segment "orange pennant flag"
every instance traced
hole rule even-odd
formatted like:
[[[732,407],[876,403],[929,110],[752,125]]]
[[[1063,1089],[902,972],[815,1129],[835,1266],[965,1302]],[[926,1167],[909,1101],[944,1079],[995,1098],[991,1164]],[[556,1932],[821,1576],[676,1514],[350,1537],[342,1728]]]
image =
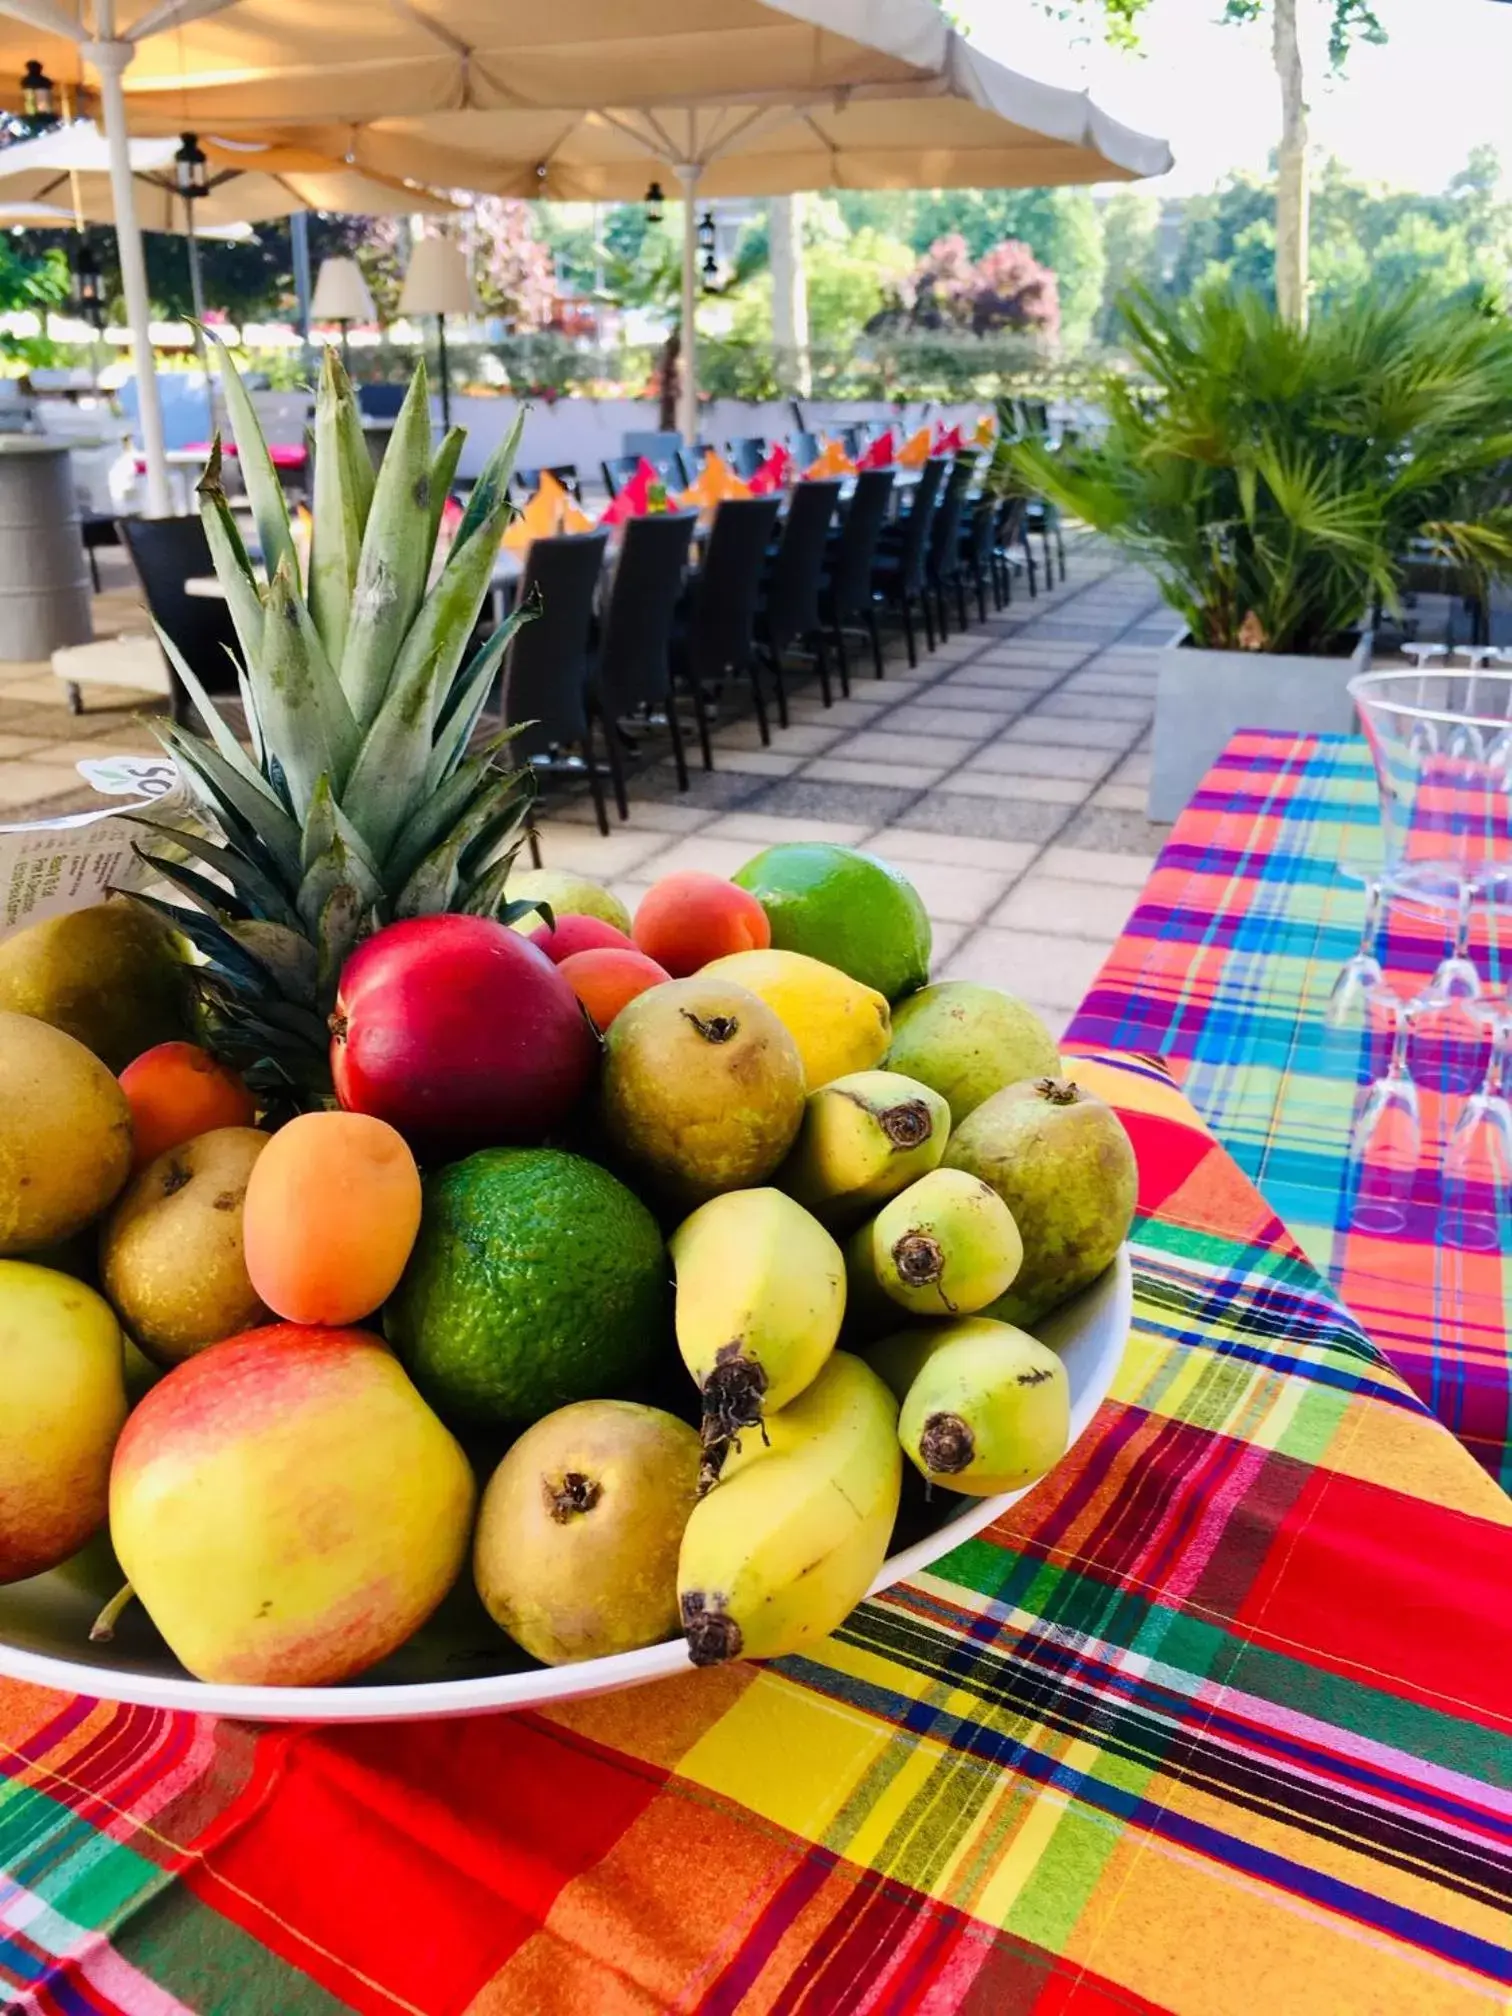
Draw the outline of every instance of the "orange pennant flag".
[[[749,485],[735,474],[723,457],[712,449],[707,455],[698,477],[678,500],[682,508],[709,510],[724,500],[749,498],[752,494]]]
[[[983,415],[977,422],[974,430],[973,439],[976,445],[986,448],[993,447],[996,437],[996,427],[992,415]]]
[[[927,425],[909,435],[897,455],[898,466],[913,469],[922,468],[929,458],[931,445],[931,433]]]
[[[528,501],[520,514],[513,519],[503,535],[502,545],[507,550],[524,553],[536,538],[553,536],[560,530],[571,500],[564,486],[548,471],[543,470],[538,488]]]

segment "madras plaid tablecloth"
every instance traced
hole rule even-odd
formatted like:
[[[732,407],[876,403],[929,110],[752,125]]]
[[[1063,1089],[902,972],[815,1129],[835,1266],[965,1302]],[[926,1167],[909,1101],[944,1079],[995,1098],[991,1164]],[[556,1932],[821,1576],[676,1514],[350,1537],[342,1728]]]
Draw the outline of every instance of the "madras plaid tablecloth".
[[[1451,2016],[1505,2008],[1512,1985],[1512,1506],[1343,1314],[1271,1212],[1156,1065],[1129,1058],[1077,1066],[1126,1115],[1141,1163],[1135,1327],[1113,1396],[1064,1468],[989,1532],[856,1615],[811,1657],[702,1673],[543,1714],[343,1731],[264,1731],[0,1686],[0,1998],[37,2016],[300,2016],[344,2010],[441,2016],[650,2016],[668,2011],[967,2016],[1167,2010],[1202,2016],[1290,2011]]]
[[[1487,1040],[1458,1010],[1435,1013],[1415,1026],[1408,1058],[1421,1096],[1424,1150],[1404,1224],[1389,1235],[1351,1227],[1348,1149],[1358,1090],[1386,1068],[1389,1026],[1331,1032],[1323,1015],[1337,972],[1358,945],[1365,909],[1364,880],[1381,861],[1381,838],[1372,767],[1362,739],[1242,732],[1234,738],[1174,829],[1128,923],[1067,1034],[1067,1047],[1158,1053],[1200,1113],[1357,1318],[1425,1402],[1499,1481],[1512,1487],[1512,1221],[1497,1251],[1476,1250],[1444,1207],[1443,1154],[1452,1125],[1485,1068]],[[1421,990],[1448,948],[1448,925],[1420,910],[1393,905],[1381,947],[1388,983],[1403,998]],[[1489,941],[1484,918],[1477,920],[1476,953],[1484,972],[1505,982],[1507,953]]]

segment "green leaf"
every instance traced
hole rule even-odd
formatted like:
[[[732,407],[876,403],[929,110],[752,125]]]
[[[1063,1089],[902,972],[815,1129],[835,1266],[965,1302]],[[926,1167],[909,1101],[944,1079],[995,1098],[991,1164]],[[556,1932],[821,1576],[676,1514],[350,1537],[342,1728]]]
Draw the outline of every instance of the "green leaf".
[[[360,731],[367,729],[378,715],[398,655],[423,599],[429,564],[431,432],[426,375],[423,364],[418,366],[383,456],[364,533],[340,667],[340,679]]]
[[[214,331],[206,327],[201,333],[214,350],[221,374],[221,388],[237,449],[241,477],[251,507],[264,567],[270,579],[285,555],[297,582],[298,563],[292,537],[287,499],[271,459],[252,401],[226,348]]]
[[[154,625],[160,644],[189,695],[196,712],[224,760],[244,775],[250,784],[263,786],[263,779],[249,762],[239,743],[208,693],[171,637],[154,620]]]
[[[159,916],[184,937],[209,961],[212,971],[235,987],[257,994],[266,986],[265,971],[214,918],[196,910],[186,910],[140,892],[132,892],[131,899]]]
[[[403,886],[395,903],[395,917],[410,917],[433,914],[450,909],[459,881],[461,862],[473,846],[521,824],[524,810],[513,788],[518,779],[506,779],[504,791],[482,793],[452,827],[444,841],[427,855]]]
[[[345,409],[357,412],[356,403],[334,346],[326,345],[317,398],[314,431],[313,524],[309,568],[309,608],[325,651],[333,667],[341,664],[356,579],[366,514],[364,501],[353,484],[350,458],[343,454],[343,440],[352,422]],[[371,468],[364,445],[363,464],[368,470],[371,495]]]
[[[425,772],[424,792],[436,791],[465,756],[510,641],[521,627],[539,615],[540,601],[536,598],[512,611],[477,651],[441,710]],[[518,722],[506,732],[511,736],[519,734],[527,724]]]
[[[153,855],[134,842],[132,851],[141,862],[152,867],[167,880],[193,898],[203,910],[214,916],[250,921],[253,915],[251,909],[232,891],[170,859]]]
[[[297,883],[300,855],[300,833],[297,824],[274,796],[268,784],[254,772],[234,767],[211,745],[172,724],[152,719],[147,725],[178,762],[195,797],[243,851],[255,848],[265,851],[280,874]]]
[[[261,648],[248,668],[266,750],[279,763],[298,815],[305,816],[318,777],[328,775],[337,791],[343,786],[357,750],[356,724],[286,563],[280,563],[269,589]]]
[[[253,916],[297,928],[299,920],[283,891],[258,863],[235,847],[220,847],[197,833],[137,812],[124,815],[133,823],[159,835],[226,878]]]
[[[466,440],[466,429],[452,426],[444,437],[433,459],[430,475],[431,487],[430,554],[432,561],[444,511]]]
[[[260,645],[263,615],[261,591],[223,488],[221,439],[218,432],[212,441],[210,459],[198,487],[201,520],[219,584],[222,588],[244,660],[249,662]]]

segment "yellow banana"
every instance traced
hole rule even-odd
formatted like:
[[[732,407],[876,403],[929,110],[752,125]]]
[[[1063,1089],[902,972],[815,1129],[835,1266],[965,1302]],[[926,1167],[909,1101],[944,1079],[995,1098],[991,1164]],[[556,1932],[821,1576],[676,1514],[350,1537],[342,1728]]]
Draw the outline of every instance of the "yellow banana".
[[[675,1324],[680,1353],[704,1395],[704,1437],[710,1482],[729,1440],[799,1395],[821,1370],[838,1337],[845,1306],[845,1263],[836,1241],[806,1210],[776,1189],[730,1190],[702,1205],[672,1235],[670,1250],[676,1273]]]
[[[879,1286],[892,1301],[912,1314],[935,1317],[968,1315],[984,1308],[1009,1287],[1022,1266],[1024,1247],[1013,1214],[994,1189],[964,1170],[941,1168],[924,1175],[884,1206],[872,1223],[871,1260]]]
[[[810,1092],[798,1138],[775,1180],[779,1186],[827,1224],[850,1224],[938,1166],[945,1151],[950,1122],[948,1102],[921,1082],[885,1070],[853,1072]]]
[[[800,1650],[833,1632],[863,1597],[887,1555],[902,1484],[895,1401],[884,1384],[860,1359],[836,1351],[807,1390],[768,1422],[769,1443],[749,1434],[729,1453],[726,1474],[696,1506],[683,1534],[678,1577],[680,1615],[694,1664],[707,1665],[739,1657],[774,1658]]]
[[[980,1317],[960,1322],[898,1332],[884,1339],[868,1354],[869,1362],[901,1402],[897,1434],[902,1448],[926,1480],[967,1495],[988,1496],[1026,1486],[1045,1474],[1065,1452],[1069,1438],[1069,1383],[1063,1362],[1050,1349],[1017,1327]]]

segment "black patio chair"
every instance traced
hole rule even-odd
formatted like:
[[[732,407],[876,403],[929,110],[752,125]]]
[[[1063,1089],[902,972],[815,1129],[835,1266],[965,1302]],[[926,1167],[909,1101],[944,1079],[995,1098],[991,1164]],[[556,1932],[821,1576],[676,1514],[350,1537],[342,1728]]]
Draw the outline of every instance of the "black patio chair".
[[[1001,498],[998,506],[992,556],[994,579],[1001,591],[1004,605],[1012,605],[1012,572],[1017,566],[1024,569],[1032,598],[1037,597],[1036,563],[1027,528],[1027,499],[1020,493]]]
[[[605,484],[611,498],[616,497],[627,482],[635,475],[643,459],[650,464],[658,479],[670,488],[685,488],[682,465],[679,453],[670,452],[657,455],[625,455],[604,460],[601,466]]]
[[[546,776],[586,776],[601,834],[609,833],[601,779],[593,750],[589,674],[589,647],[608,534],[603,532],[538,538],[529,547],[519,591],[523,601],[539,596],[539,614],[519,629],[506,651],[499,682],[499,723],[506,728],[527,723],[512,748]],[[607,757],[618,795],[623,796],[618,750],[610,736]]]
[[[993,551],[1000,500],[990,494],[983,494],[970,501],[961,530],[959,549],[959,563],[963,579],[974,591],[980,621],[985,623],[988,615],[987,598],[990,590],[994,609],[1001,609],[1003,605],[993,564]]]
[[[856,478],[854,491],[839,527],[830,537],[825,573],[820,586],[820,612],[835,646],[843,691],[849,694],[849,665],[846,644],[846,630],[865,631],[869,636],[876,678],[884,677],[884,665],[873,597],[872,581],[880,535],[887,517],[894,486],[894,471],[886,469],[860,472]]]
[[[854,460],[860,453],[866,441],[868,430],[864,425],[851,424],[840,428],[836,436],[848,456]]]
[[[727,460],[734,473],[743,480],[749,480],[767,457],[768,447],[764,437],[741,437],[727,442],[726,447]]]
[[[902,626],[910,667],[917,667],[918,657],[913,621],[913,602],[918,601],[929,651],[934,650],[934,628],[925,573],[927,545],[943,479],[950,466],[948,458],[932,457],[927,460],[913,489],[910,509],[897,525],[884,527],[872,576],[873,595],[898,616]]]
[[[396,420],[402,407],[407,390],[407,384],[391,383],[360,382],[354,387],[361,417],[382,420]]]
[[[941,641],[949,637],[947,592],[954,591],[960,630],[965,631],[968,621],[960,546],[967,494],[975,475],[975,454],[966,453],[955,456],[943,486],[926,545],[925,579],[928,592],[933,595]]]
[[[575,464],[545,465],[533,468],[517,468],[513,474],[513,482],[526,494],[532,493],[539,488],[542,477],[549,474],[562,486],[575,501],[581,503],[581,483],[578,469]]]
[[[184,589],[188,578],[215,573],[208,542],[199,517],[125,517],[117,521],[118,534],[136,575],[152,619],[173,642],[209,694],[240,698],[234,653],[240,655],[228,605],[222,598],[190,596]],[[175,722],[184,722],[192,710],[186,689],[165,655],[170,685],[170,715]]]
[[[637,713],[649,720],[664,713],[672,748],[679,790],[689,788],[684,743],[671,664],[671,640],[697,517],[697,512],[655,513],[625,523],[589,691],[612,747],[635,750],[634,733],[624,723]],[[629,817],[621,767],[614,780],[620,817]],[[700,697],[695,686],[693,696],[696,718]]]
[[[783,665],[785,657],[795,648],[811,647],[825,707],[833,704],[819,592],[825,566],[829,530],[840,501],[842,486],[839,478],[800,482],[792,492],[783,529],[758,605],[756,631],[772,674],[781,726],[789,725]]]
[[[708,730],[708,699],[718,697],[729,679],[749,678],[762,744],[771,742],[755,639],[755,618],[767,556],[780,508],[778,497],[724,500],[716,509],[700,569],[691,587],[685,613],[673,634],[673,670],[694,696],[704,769],[714,768]]]

